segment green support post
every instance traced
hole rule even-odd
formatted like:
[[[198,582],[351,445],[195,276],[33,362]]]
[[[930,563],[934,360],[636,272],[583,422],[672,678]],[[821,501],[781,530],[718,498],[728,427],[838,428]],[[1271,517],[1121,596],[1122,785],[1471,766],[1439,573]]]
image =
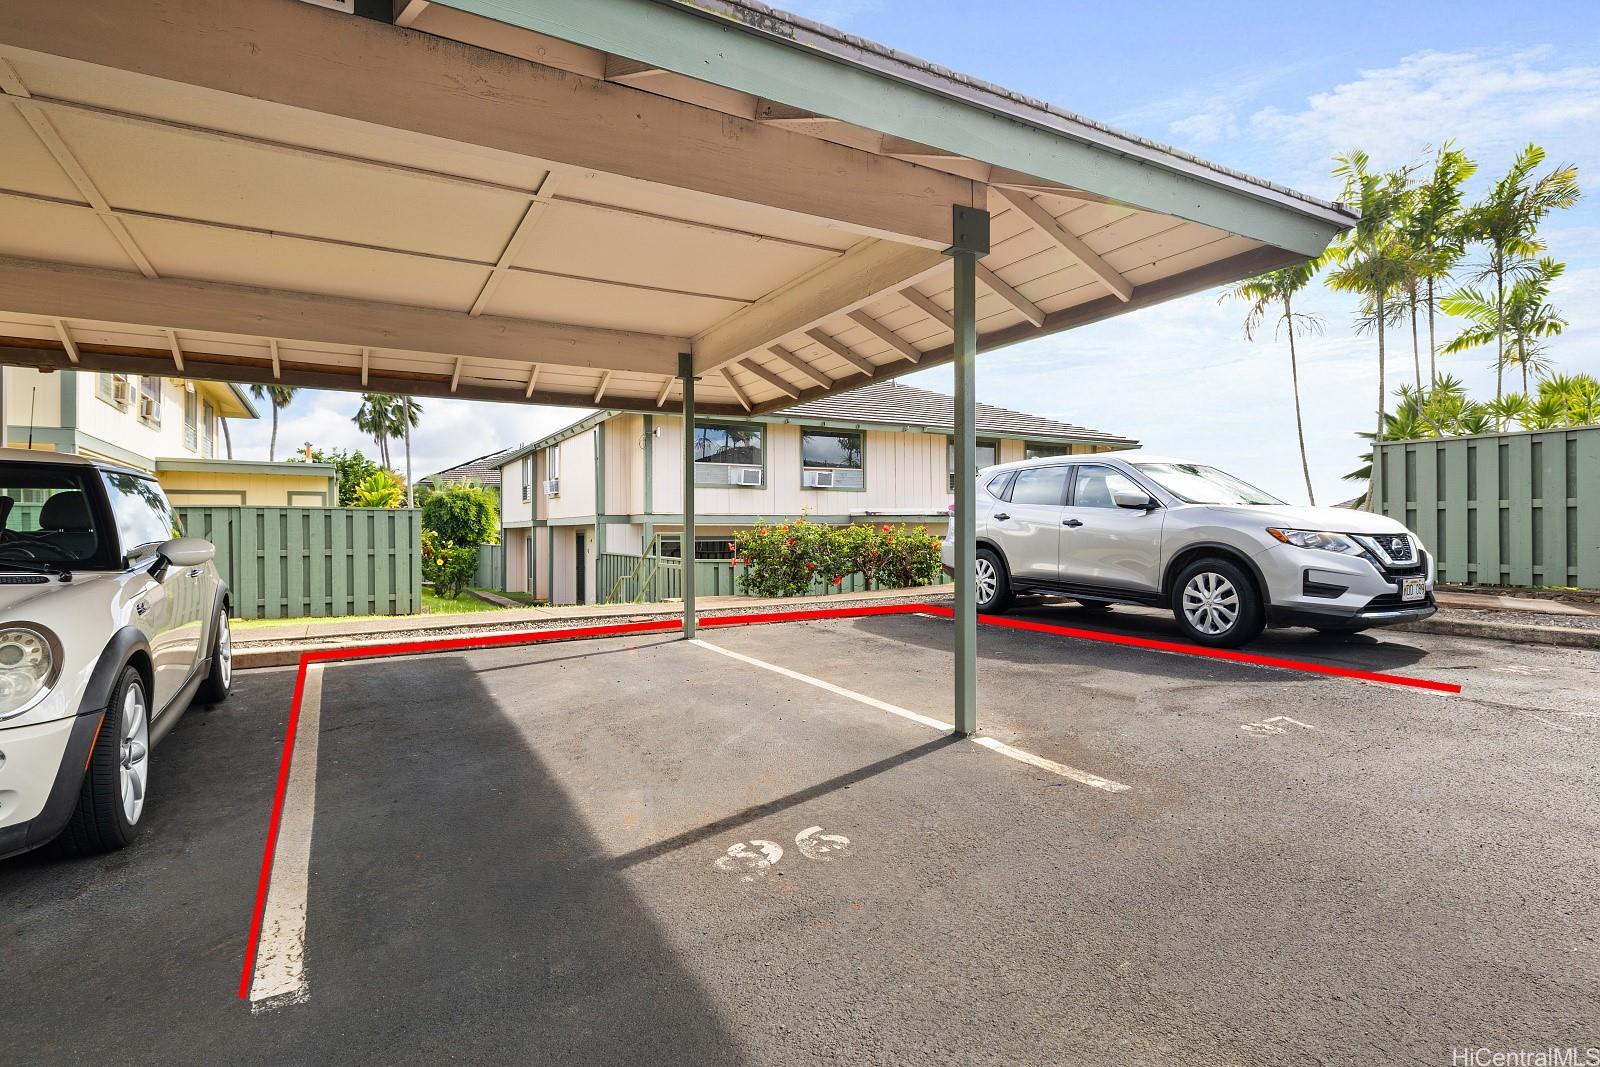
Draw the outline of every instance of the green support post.
[[[680,544],[682,579],[683,619],[683,637],[692,640],[696,631],[695,604],[695,500],[694,477],[695,457],[694,412],[694,378],[692,354],[684,353],[679,355],[679,375],[682,386],[683,466],[683,530]]]
[[[977,624],[975,580],[976,558],[975,510],[976,435],[975,420],[975,360],[977,348],[975,268],[978,258],[989,252],[990,215],[986,211],[957,205],[952,211],[952,246],[945,251],[953,260],[954,288],[954,365],[955,537],[953,563],[955,572],[954,637],[955,699],[954,732],[969,737],[977,732],[976,640]]]

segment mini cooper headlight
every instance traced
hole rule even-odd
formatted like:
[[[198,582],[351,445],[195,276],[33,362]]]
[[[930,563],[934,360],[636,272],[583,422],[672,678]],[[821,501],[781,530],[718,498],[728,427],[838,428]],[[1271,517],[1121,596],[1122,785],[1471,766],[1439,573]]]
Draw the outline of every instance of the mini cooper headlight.
[[[31,627],[14,625],[0,629],[0,721],[20,714],[35,705],[45,696],[56,679],[59,663],[56,639],[47,631]]]
[[[1269,528],[1267,532],[1281,542],[1300,548],[1324,550],[1353,555],[1361,555],[1365,551],[1355,540],[1344,534],[1330,532]]]

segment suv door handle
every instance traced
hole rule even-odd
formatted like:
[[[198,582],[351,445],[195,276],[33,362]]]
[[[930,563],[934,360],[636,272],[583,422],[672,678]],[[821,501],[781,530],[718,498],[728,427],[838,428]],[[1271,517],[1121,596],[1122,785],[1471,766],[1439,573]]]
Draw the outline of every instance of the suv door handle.
[[[1003,513],[997,513],[992,517],[996,520],[1001,521],[1005,521],[1010,519],[1009,514],[1001,512]]]
[[[1080,519],[1072,518],[1063,521],[1064,526],[1075,528],[1083,526],[1084,524]]]

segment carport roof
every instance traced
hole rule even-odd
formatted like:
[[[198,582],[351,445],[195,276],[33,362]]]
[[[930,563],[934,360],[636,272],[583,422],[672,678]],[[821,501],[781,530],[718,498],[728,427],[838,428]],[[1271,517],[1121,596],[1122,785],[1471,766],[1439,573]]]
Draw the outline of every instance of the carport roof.
[[[1344,210],[796,17],[730,0],[397,0],[391,24],[287,0],[123,0],[114,6],[14,0],[0,8],[0,136],[10,157],[0,175],[0,359],[37,365],[142,371],[250,382],[676,412],[678,354],[692,352],[704,414],[760,414],[951,359],[952,286],[943,255],[953,207],[986,207],[994,214],[991,252],[979,265],[978,329],[984,350],[1065,329],[1315,255],[1354,217]]]

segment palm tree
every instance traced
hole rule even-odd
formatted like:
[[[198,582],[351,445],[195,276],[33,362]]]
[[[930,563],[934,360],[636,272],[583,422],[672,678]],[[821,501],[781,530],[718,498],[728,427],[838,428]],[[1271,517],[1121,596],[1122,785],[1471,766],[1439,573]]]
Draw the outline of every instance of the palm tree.
[[[1467,287],[1444,299],[1442,306],[1447,313],[1468,319],[1471,325],[1444,348],[1449,354],[1501,340],[1497,366],[1501,373],[1507,364],[1521,369],[1523,394],[1529,393],[1529,370],[1541,375],[1551,365],[1544,353],[1544,339],[1560,335],[1568,324],[1548,301],[1551,284],[1564,273],[1565,265],[1548,257],[1541,257],[1526,269],[1526,273],[1515,281],[1503,301],[1497,301],[1474,287]]]
[[[1472,206],[1463,217],[1464,228],[1470,239],[1484,246],[1486,256],[1474,279],[1480,281],[1494,278],[1494,293],[1497,384],[1496,397],[1502,396],[1506,354],[1506,307],[1508,283],[1535,271],[1533,258],[1545,249],[1537,234],[1539,223],[1553,210],[1570,208],[1580,196],[1576,166],[1560,166],[1535,181],[1531,175],[1545,159],[1544,149],[1530,143],[1517,157],[1507,174],[1493,185],[1482,201]]]
[[[1555,374],[1547,377],[1539,383],[1539,396],[1541,400],[1548,398],[1559,404],[1564,412],[1564,424],[1570,426],[1583,426],[1600,422],[1600,381],[1587,374]]]
[[[1530,406],[1527,396],[1519,393],[1512,393],[1499,396],[1494,400],[1484,405],[1494,422],[1496,429],[1504,431],[1512,422],[1519,422],[1526,416]]]
[[[1384,435],[1386,391],[1385,373],[1386,327],[1394,309],[1389,301],[1408,273],[1409,251],[1395,224],[1404,202],[1408,172],[1403,170],[1380,174],[1370,171],[1370,156],[1358,150],[1336,158],[1335,176],[1344,179],[1343,201],[1359,208],[1360,220],[1325,254],[1336,267],[1327,280],[1333,289],[1361,294],[1368,306],[1378,341],[1377,421],[1373,437],[1381,439]],[[1377,497],[1370,484],[1367,499],[1370,508]],[[1375,476],[1375,465],[1369,463],[1369,480]]]
[[[373,437],[377,448],[380,464],[386,468],[391,467],[388,449],[388,441],[393,429],[394,422],[390,408],[395,398],[391,394],[377,393],[365,393],[360,406],[353,420],[357,428]]]
[[[405,468],[406,496],[405,507],[414,507],[412,479],[411,446],[411,431],[419,425],[422,408],[420,402],[409,396],[396,396],[393,400],[390,410],[395,429],[403,436],[405,449]]]
[[[1407,240],[1415,254],[1414,277],[1420,284],[1420,295],[1413,286],[1410,296],[1414,349],[1418,295],[1427,318],[1430,381],[1437,376],[1437,352],[1435,316],[1438,305],[1435,290],[1436,282],[1449,276],[1451,270],[1464,254],[1466,239],[1462,226],[1463,184],[1477,171],[1477,165],[1448,141],[1435,153],[1432,172],[1412,190],[1407,202],[1403,227]]]
[[[279,420],[279,412],[290,404],[298,389],[294,387],[251,385],[250,392],[256,398],[269,400],[272,413],[272,426],[269,447],[269,461],[275,460],[275,449]],[[231,459],[231,441],[229,447]]]
[[[1221,300],[1237,299],[1247,303],[1244,331],[1247,340],[1253,340],[1255,333],[1270,314],[1275,314],[1275,338],[1279,328],[1286,328],[1289,349],[1293,402],[1303,472],[1309,504],[1315,503],[1303,428],[1302,408],[1299,389],[1295,330],[1297,323],[1304,329],[1320,334],[1323,322],[1316,316],[1293,311],[1293,297],[1309,283],[1320,265],[1318,260],[1313,259],[1246,279],[1224,293]]]

